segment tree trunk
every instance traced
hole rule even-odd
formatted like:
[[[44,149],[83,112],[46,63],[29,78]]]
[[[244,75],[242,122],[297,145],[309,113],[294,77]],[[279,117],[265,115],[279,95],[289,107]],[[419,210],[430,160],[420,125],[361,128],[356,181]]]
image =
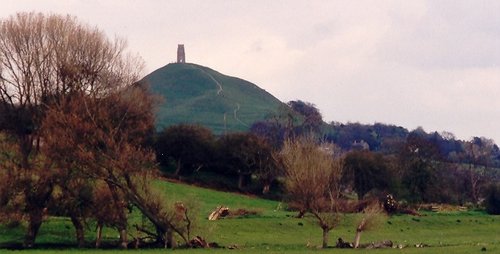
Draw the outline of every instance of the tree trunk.
[[[162,221],[156,211],[153,210],[148,206],[146,201],[139,195],[135,192],[129,192],[128,195],[132,203],[140,210],[143,215],[147,217],[150,222],[154,224],[158,231],[165,232],[170,231],[177,233],[184,241],[188,245],[189,241],[180,229],[176,228],[170,221]]]
[[[329,230],[328,228],[323,228],[323,239],[322,248],[327,248],[328,246]]]
[[[29,213],[29,223],[25,237],[23,245],[26,248],[33,248],[34,244],[36,238],[40,227],[43,221],[44,212],[46,204],[49,199],[52,192],[52,186],[47,186],[46,183],[39,183],[37,187],[42,189],[37,193],[32,193],[34,187],[30,184],[25,186],[25,197],[27,205],[26,209]]]
[[[42,197],[38,197],[32,193],[33,189],[33,181],[28,182],[30,183],[24,185],[24,194],[27,205],[27,210],[29,213],[29,224],[26,232],[24,241],[23,246],[26,248],[33,248],[38,232],[43,220],[43,205],[48,197],[48,195]],[[29,158],[33,147],[33,142],[29,135],[18,135],[20,141],[21,161],[21,168],[27,172],[31,171],[31,166],[29,162]]]
[[[85,245],[85,240],[84,229],[83,225],[80,220],[80,219],[75,216],[71,216],[71,220],[75,228],[76,233],[77,247],[79,248],[83,248]]]
[[[98,248],[100,247],[102,238],[102,232],[103,224],[99,222],[98,221],[97,227],[96,240],[95,247]]]
[[[362,231],[366,228],[366,224],[367,222],[366,217],[363,217],[361,221],[357,227],[356,230],[356,234],[354,244],[354,248],[358,248],[361,236]]]
[[[182,165],[181,163],[181,159],[180,158],[177,162],[176,171],[175,169],[174,177],[177,178],[179,177]]]
[[[119,196],[118,191],[118,187],[113,184],[113,183],[107,182],[111,195],[116,206],[116,212],[118,213],[118,217],[119,221],[117,227],[120,237],[120,247],[124,249],[127,249],[128,242],[127,237],[127,216],[125,212],[126,204],[126,202]]]
[[[168,247],[168,239],[167,241],[168,237],[168,232],[164,233],[164,237],[163,235],[164,241],[164,249],[167,249]]]
[[[32,248],[34,245],[35,240],[43,220],[43,210],[41,209],[35,208],[30,211],[29,218],[29,223],[24,242],[23,246],[26,248]]]
[[[141,211],[141,212],[157,229],[157,231],[161,231],[163,234],[169,230],[171,230],[179,235],[184,241],[188,245],[189,241],[181,229],[175,227],[175,226],[171,221],[167,220],[162,220],[161,217],[156,210],[151,208],[152,206],[139,194],[131,180],[129,176],[125,176],[126,186],[120,185],[119,188],[124,191],[130,202]],[[112,182],[109,182],[110,186],[112,186]]]
[[[172,248],[172,249],[177,247],[176,244],[176,243],[173,236],[173,231],[170,229],[168,229],[166,233],[166,246]]]
[[[354,243],[354,248],[358,248],[359,246],[361,235],[362,231],[358,230],[356,232]]]
[[[262,194],[266,194],[269,193],[270,189],[270,184],[265,184],[262,191]]]
[[[474,172],[472,165],[473,164],[469,164],[469,177],[471,188],[471,197],[474,204],[478,204],[478,189],[477,185],[478,181],[477,177]]]
[[[126,228],[121,227],[119,230],[120,240],[120,248],[125,249],[127,249],[128,245],[127,232]]]

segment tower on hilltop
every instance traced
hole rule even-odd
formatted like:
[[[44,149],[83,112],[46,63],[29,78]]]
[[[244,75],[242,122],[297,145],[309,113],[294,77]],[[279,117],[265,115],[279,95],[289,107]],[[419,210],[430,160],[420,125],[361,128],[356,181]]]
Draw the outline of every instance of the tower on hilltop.
[[[184,45],[182,44],[178,44],[177,55],[177,63],[185,63],[185,52]]]

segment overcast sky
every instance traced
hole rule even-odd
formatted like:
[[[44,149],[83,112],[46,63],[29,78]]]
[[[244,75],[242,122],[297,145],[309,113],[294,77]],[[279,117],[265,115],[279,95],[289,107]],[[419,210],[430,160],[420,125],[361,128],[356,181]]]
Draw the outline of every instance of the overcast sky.
[[[265,89],[284,102],[298,99],[313,103],[318,107],[326,121],[371,123],[379,122],[399,125],[411,129],[421,126],[427,131],[450,131],[462,140],[476,136],[486,136],[500,143],[500,0],[488,0],[369,1],[325,1],[215,0],[183,1],[141,0],[0,0],[0,19],[21,11],[34,11],[75,15],[81,21],[100,28],[110,36],[119,36],[128,40],[130,50],[141,55],[146,64],[146,74],[176,60],[176,44],[185,44],[187,61],[207,66],[225,74],[246,79]]]

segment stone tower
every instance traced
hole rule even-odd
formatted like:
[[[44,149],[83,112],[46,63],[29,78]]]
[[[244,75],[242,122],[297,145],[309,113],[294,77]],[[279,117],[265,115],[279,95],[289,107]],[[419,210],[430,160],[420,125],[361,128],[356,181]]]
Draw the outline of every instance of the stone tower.
[[[177,53],[177,63],[185,63],[185,51],[184,46],[183,44],[179,44],[178,46]]]

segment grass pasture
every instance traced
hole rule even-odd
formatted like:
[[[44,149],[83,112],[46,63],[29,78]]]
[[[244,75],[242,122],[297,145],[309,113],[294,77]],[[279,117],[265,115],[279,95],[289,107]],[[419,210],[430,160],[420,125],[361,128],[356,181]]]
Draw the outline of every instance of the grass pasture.
[[[491,216],[481,212],[461,212],[439,213],[429,212],[420,217],[404,215],[392,216],[377,229],[363,234],[361,243],[390,239],[396,244],[405,245],[403,249],[356,250],[331,248],[324,250],[316,249],[321,243],[321,231],[312,218],[308,217],[301,219],[294,218],[295,213],[283,210],[283,205],[278,202],[266,200],[235,194],[221,192],[179,184],[161,181],[154,184],[164,193],[166,198],[172,201],[182,200],[197,204],[199,227],[198,233],[211,242],[216,242],[223,246],[237,246],[237,249],[213,249],[207,250],[195,249],[191,250],[177,249],[174,253],[321,253],[483,253],[500,253],[500,216]],[[37,242],[40,249],[21,251],[21,253],[124,253],[120,250],[75,249],[74,231],[69,220],[65,218],[50,218],[42,225]],[[240,218],[224,219],[216,221],[207,221],[207,215],[218,205],[225,205],[232,209],[243,208],[249,210],[257,210],[259,214]],[[347,241],[353,241],[357,216],[350,214],[344,217],[340,226],[330,232],[330,245],[335,245],[336,239],[340,237]],[[22,242],[24,230],[23,226],[13,227],[2,225],[0,229],[0,245],[4,247],[9,244]],[[104,233],[105,240],[112,241],[117,240],[117,232],[107,229]],[[140,253],[165,253],[164,249],[153,249],[151,250],[141,250]],[[93,239],[95,234],[91,225],[86,236],[89,241]],[[132,222],[141,220],[140,216],[131,213]],[[425,248],[416,248],[415,244],[426,244]],[[12,252],[4,248],[0,252]]]

